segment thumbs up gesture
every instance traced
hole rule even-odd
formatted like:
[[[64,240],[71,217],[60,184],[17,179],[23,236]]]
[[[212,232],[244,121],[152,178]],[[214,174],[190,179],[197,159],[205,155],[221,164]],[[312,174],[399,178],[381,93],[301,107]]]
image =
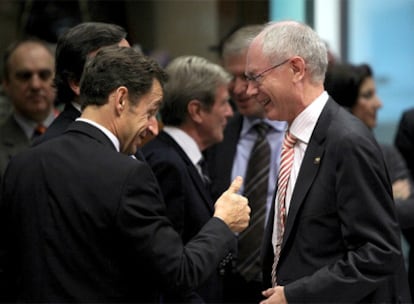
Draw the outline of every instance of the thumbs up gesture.
[[[214,216],[219,218],[225,222],[233,232],[240,232],[244,230],[248,226],[250,218],[250,209],[247,198],[237,193],[242,185],[243,179],[240,177],[236,177],[233,181],[228,189],[218,199],[215,204],[215,211]]]

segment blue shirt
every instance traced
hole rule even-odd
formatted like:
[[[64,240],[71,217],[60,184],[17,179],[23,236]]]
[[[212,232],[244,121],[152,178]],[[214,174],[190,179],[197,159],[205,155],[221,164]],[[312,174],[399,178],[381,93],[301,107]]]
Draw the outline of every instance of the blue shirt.
[[[287,123],[282,121],[273,121],[266,119],[262,119],[271,126],[267,135],[267,139],[270,145],[271,151],[271,158],[266,206],[266,211],[268,215],[271,206],[278,175],[279,169],[281,149],[282,147],[285,131],[287,130]],[[257,132],[251,127],[262,120],[261,119],[250,119],[244,116],[239,140],[237,145],[236,152],[231,175],[232,180],[239,175],[244,178],[246,173],[249,156],[257,137]],[[243,193],[244,190],[242,186],[239,193]]]

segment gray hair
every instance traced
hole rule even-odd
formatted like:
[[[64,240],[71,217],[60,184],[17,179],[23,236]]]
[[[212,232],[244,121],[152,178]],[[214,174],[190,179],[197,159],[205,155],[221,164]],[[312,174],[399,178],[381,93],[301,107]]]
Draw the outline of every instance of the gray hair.
[[[314,82],[323,82],[324,80],[328,64],[327,48],[325,43],[312,28],[305,24],[294,21],[284,21],[280,22],[269,22],[263,31],[263,43],[262,48],[263,54],[269,58],[271,62],[275,64],[292,56],[299,56],[303,58],[306,63],[307,68],[311,77]]]
[[[252,25],[247,25],[242,27],[237,30],[226,39],[223,44],[222,58],[226,59],[227,56],[235,55],[240,54],[246,50],[249,46],[254,37],[258,35],[264,28],[264,24],[254,24]]]
[[[160,110],[161,117],[164,124],[174,126],[179,126],[187,119],[187,105],[192,100],[199,100],[205,109],[210,109],[215,101],[215,96],[218,86],[223,84],[227,85],[232,77],[219,65],[211,62],[204,58],[196,56],[180,56],[171,61],[165,69],[168,75],[169,79],[164,88],[165,95],[163,104]]]

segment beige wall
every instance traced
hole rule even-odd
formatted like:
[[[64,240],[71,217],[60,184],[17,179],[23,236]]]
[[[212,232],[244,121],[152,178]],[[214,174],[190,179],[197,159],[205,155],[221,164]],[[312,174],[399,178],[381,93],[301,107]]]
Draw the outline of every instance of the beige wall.
[[[205,57],[216,62],[217,57],[215,53],[208,49],[209,47],[216,44],[219,40],[218,33],[218,18],[217,5],[215,0],[200,0],[186,1],[154,1],[154,20],[156,20],[154,36],[155,43],[154,44],[157,48],[167,50],[174,57],[181,55],[197,55]]]
[[[209,48],[218,45],[221,39],[236,25],[242,23],[253,23],[266,21],[268,0],[142,0],[124,0],[125,6],[119,5],[113,0],[105,6],[105,1],[95,2],[99,3],[99,10],[95,7],[89,14],[94,21],[104,21],[111,22],[107,19],[116,17],[128,26],[129,33],[128,38],[131,43],[138,44],[146,50],[159,50],[168,52],[171,58],[182,55],[195,55],[202,56],[215,62],[219,61],[218,54]],[[15,39],[19,33],[18,16],[19,0],[0,0],[0,54],[3,54],[5,47]],[[77,0],[85,3],[88,0]]]

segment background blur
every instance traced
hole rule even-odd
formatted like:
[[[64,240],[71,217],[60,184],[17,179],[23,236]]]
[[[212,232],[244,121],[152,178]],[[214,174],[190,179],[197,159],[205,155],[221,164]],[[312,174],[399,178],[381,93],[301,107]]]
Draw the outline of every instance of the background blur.
[[[379,112],[378,127],[374,130],[379,141],[392,143],[394,137],[396,126],[403,110],[414,106],[414,83],[411,74],[414,69],[414,0],[234,0],[138,0],[94,1],[2,0],[0,4],[0,53],[15,39],[29,34],[38,36],[52,43],[56,42],[58,36],[69,27],[83,21],[100,21],[116,23],[125,27],[128,32],[128,40],[164,65],[172,58],[179,55],[192,54],[205,57],[216,62],[221,61],[219,56],[221,40],[242,25],[253,23],[262,23],[270,20],[291,19],[302,21],[312,26],[326,42],[337,60],[358,63],[366,62],[372,66],[376,79],[378,94],[384,105]]]

